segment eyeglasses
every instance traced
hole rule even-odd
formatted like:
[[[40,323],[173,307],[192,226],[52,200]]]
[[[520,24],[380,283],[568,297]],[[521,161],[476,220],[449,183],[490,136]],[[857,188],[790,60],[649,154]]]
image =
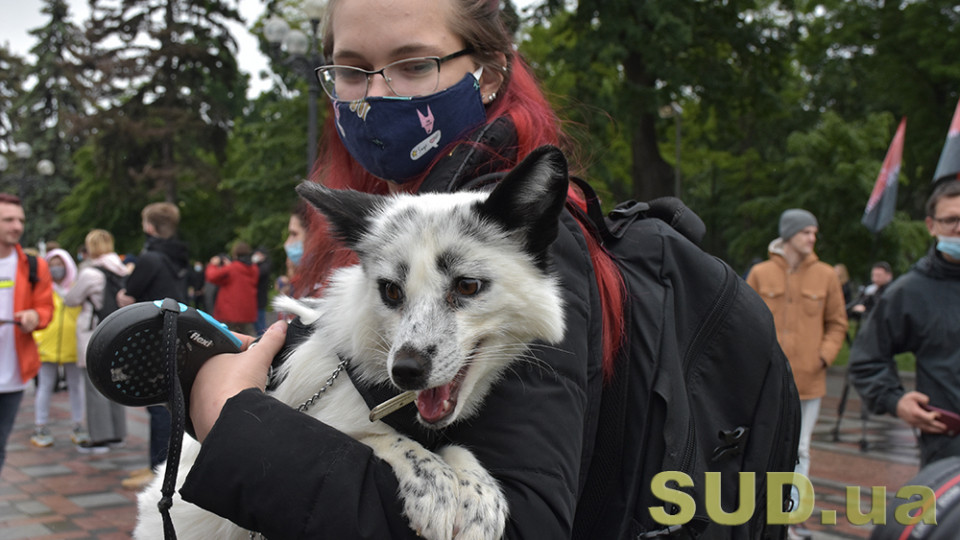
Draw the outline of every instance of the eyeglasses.
[[[371,78],[378,74],[382,76],[390,90],[398,97],[413,97],[431,94],[436,91],[439,85],[440,65],[447,61],[472,53],[473,49],[469,47],[443,57],[434,56],[410,58],[391,63],[377,70],[371,71],[350,66],[336,65],[321,66],[315,69],[316,76],[326,94],[335,101],[352,101],[364,99],[367,95]]]
[[[939,218],[935,217],[931,218],[937,223],[941,225],[945,226],[949,228],[956,228],[959,223],[960,225],[960,216],[951,216],[949,217],[945,217]]]

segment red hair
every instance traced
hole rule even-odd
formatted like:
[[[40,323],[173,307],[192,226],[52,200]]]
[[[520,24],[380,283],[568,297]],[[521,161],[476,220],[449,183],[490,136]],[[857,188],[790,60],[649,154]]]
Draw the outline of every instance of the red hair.
[[[527,66],[518,56],[510,54],[509,79],[505,79],[497,98],[487,106],[488,122],[503,116],[509,117],[516,129],[518,141],[516,155],[522,158],[541,145],[561,145],[559,121]],[[585,226],[581,223],[593,266],[602,305],[602,334],[603,370],[605,378],[612,376],[614,360],[622,342],[624,289],[622,277],[614,261]],[[320,154],[312,179],[329,187],[383,194],[387,193],[387,183],[371,175],[353,160],[337,135],[332,112],[327,117],[322,133]],[[298,294],[311,294],[315,284],[325,282],[333,269],[358,262],[356,256],[332,238],[322,217],[313,211],[309,225],[308,246],[293,285]],[[585,210],[585,201],[579,192],[572,188],[568,192],[568,201]],[[422,179],[402,185],[402,190],[415,192],[422,183]]]

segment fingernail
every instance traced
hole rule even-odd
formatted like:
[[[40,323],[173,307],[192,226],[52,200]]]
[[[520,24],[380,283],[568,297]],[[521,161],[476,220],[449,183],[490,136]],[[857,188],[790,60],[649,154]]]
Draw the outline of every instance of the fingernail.
[[[285,334],[287,329],[287,325],[285,321],[279,320],[271,325],[268,330],[269,331],[279,332]]]

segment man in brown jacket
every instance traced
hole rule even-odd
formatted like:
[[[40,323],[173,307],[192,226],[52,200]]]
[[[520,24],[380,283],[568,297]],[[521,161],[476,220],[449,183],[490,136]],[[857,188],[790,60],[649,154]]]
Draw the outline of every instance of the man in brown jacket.
[[[782,213],[779,224],[779,237],[768,246],[769,259],[754,266],[747,277],[747,283],[761,295],[773,315],[779,343],[790,363],[801,402],[801,430],[798,450],[799,460],[795,473],[806,476],[809,472],[811,438],[819,412],[821,399],[826,393],[826,369],[833,362],[841,347],[848,327],[843,292],[833,267],[820,261],[814,251],[818,230],[817,220],[810,212],[800,209],[789,209]],[[802,538],[810,535],[801,529],[790,530],[791,538]],[[799,494],[795,488],[793,496],[798,501]]]

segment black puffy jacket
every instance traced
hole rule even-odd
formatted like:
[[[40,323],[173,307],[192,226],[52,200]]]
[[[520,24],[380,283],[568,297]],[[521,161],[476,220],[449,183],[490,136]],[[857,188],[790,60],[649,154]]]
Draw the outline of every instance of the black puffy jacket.
[[[556,272],[564,285],[566,336],[560,346],[535,349],[536,361],[516,364],[488,395],[478,416],[439,432],[427,432],[414,424],[412,407],[389,416],[386,421],[432,448],[452,443],[468,447],[500,483],[508,500],[510,516],[505,535],[509,538],[565,538],[570,537],[584,470],[591,456],[602,380],[600,340],[600,301],[588,251],[579,224],[565,212],[552,252]],[[299,538],[416,538],[401,511],[396,479],[389,465],[375,457],[369,447],[253,389],[229,399],[180,491],[184,499],[212,511],[273,540]],[[422,186],[421,191],[444,191],[496,168],[476,145],[461,145]],[[497,148],[510,148],[513,134],[496,121],[494,127],[478,134]],[[365,395],[369,404],[383,402],[383,396]]]

